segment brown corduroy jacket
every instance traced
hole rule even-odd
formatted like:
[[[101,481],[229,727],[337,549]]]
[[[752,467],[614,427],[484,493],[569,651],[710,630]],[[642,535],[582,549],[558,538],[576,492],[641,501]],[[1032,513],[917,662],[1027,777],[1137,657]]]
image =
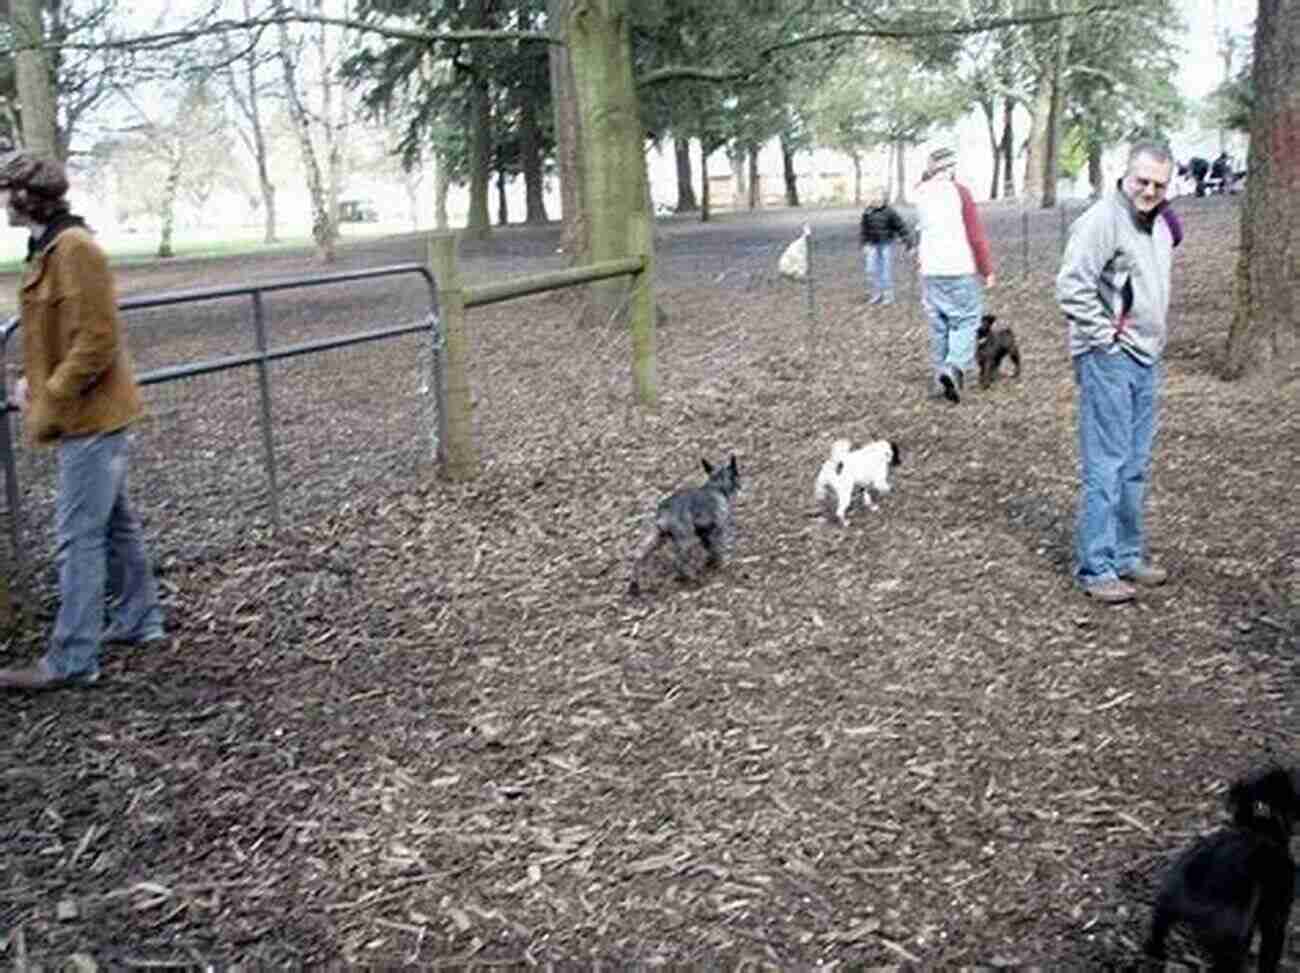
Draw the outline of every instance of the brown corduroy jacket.
[[[44,250],[32,256],[19,285],[24,349],[24,370],[30,398],[25,419],[26,434],[35,443],[51,443],[63,438],[111,432],[123,428],[143,413],[142,401],[125,345],[117,310],[116,293],[106,256],[87,230],[77,225],[60,232]]]

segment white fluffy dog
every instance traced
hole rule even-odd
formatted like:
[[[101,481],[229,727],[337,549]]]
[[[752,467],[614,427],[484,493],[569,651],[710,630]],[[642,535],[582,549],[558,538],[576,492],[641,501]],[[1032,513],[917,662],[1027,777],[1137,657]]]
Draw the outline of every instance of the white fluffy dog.
[[[837,500],[836,516],[842,525],[847,525],[846,515],[855,487],[861,487],[863,509],[878,510],[872,498],[871,491],[883,495],[891,492],[888,476],[890,468],[901,464],[902,456],[897,444],[887,440],[878,440],[855,450],[849,440],[841,439],[833,443],[830,456],[823,464],[816,479],[814,503],[821,507],[832,492]]]

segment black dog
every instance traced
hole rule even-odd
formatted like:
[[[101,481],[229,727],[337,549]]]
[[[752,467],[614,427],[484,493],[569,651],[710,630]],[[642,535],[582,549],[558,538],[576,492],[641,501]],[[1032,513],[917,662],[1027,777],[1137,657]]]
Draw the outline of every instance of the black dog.
[[[643,564],[665,539],[671,540],[674,550],[677,575],[682,580],[692,579],[694,574],[689,565],[688,555],[691,536],[697,538],[706,553],[706,566],[712,567],[721,563],[722,554],[733,546],[735,530],[733,503],[741,485],[736,459],[733,454],[728,464],[714,467],[706,459],[701,461],[708,478],[704,486],[680,490],[661,500],[657,506],[654,523],[636,549],[628,593],[634,596],[640,593],[639,577]]]
[[[1021,368],[1020,352],[1013,331],[1009,328],[994,329],[993,325],[997,319],[995,315],[984,314],[976,334],[976,360],[978,364],[981,388],[987,388],[996,378],[999,366],[1004,357],[1009,357],[1015,368],[1014,377],[1019,377]]]
[[[1295,772],[1273,767],[1237,781],[1228,792],[1233,824],[1201,840],[1174,862],[1157,898],[1145,954],[1152,959],[1164,959],[1164,941],[1173,924],[1184,923],[1211,958],[1214,971],[1244,970],[1255,930],[1261,933],[1258,968],[1261,973],[1276,971],[1283,950],[1286,929],[1295,891],[1296,871],[1289,847],[1293,826],[1300,813],[1300,799]]]

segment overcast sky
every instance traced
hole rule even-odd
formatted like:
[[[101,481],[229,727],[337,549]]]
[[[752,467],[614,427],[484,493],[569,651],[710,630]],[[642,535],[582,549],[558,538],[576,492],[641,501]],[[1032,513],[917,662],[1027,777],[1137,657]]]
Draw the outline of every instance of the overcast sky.
[[[1223,68],[1217,52],[1218,46],[1215,35],[1216,7],[1221,27],[1229,28],[1239,35],[1245,35],[1238,49],[1234,69],[1240,65],[1242,56],[1248,49],[1251,27],[1257,12],[1257,3],[1253,0],[1182,0],[1183,17],[1187,25],[1188,31],[1183,43],[1185,48],[1180,75],[1181,87],[1184,94],[1194,97],[1201,97],[1207,94],[1223,80]]]

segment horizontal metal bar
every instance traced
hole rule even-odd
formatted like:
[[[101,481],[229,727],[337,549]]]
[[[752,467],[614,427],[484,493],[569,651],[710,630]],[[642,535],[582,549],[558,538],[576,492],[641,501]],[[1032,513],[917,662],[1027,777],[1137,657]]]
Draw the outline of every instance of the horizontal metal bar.
[[[478,286],[466,289],[464,303],[465,308],[481,306],[531,294],[543,292],[583,283],[642,272],[646,261],[641,257],[630,257],[596,263],[591,265],[513,279],[499,283]]]
[[[432,288],[433,280],[429,268],[422,264],[411,263],[361,270],[341,272],[307,278],[291,278],[232,286],[169,292],[157,295],[142,295],[120,299],[118,306],[122,310],[128,310],[167,306],[176,304],[248,295],[289,289],[327,285],[408,273],[419,273]]]
[[[254,352],[202,361],[198,363],[154,369],[137,376],[137,382],[142,386],[155,384],[254,365],[263,360],[273,361],[410,334],[428,332],[431,326],[426,318],[418,323],[301,343],[268,350],[265,355]],[[3,411],[16,411],[17,407],[7,404]]]

